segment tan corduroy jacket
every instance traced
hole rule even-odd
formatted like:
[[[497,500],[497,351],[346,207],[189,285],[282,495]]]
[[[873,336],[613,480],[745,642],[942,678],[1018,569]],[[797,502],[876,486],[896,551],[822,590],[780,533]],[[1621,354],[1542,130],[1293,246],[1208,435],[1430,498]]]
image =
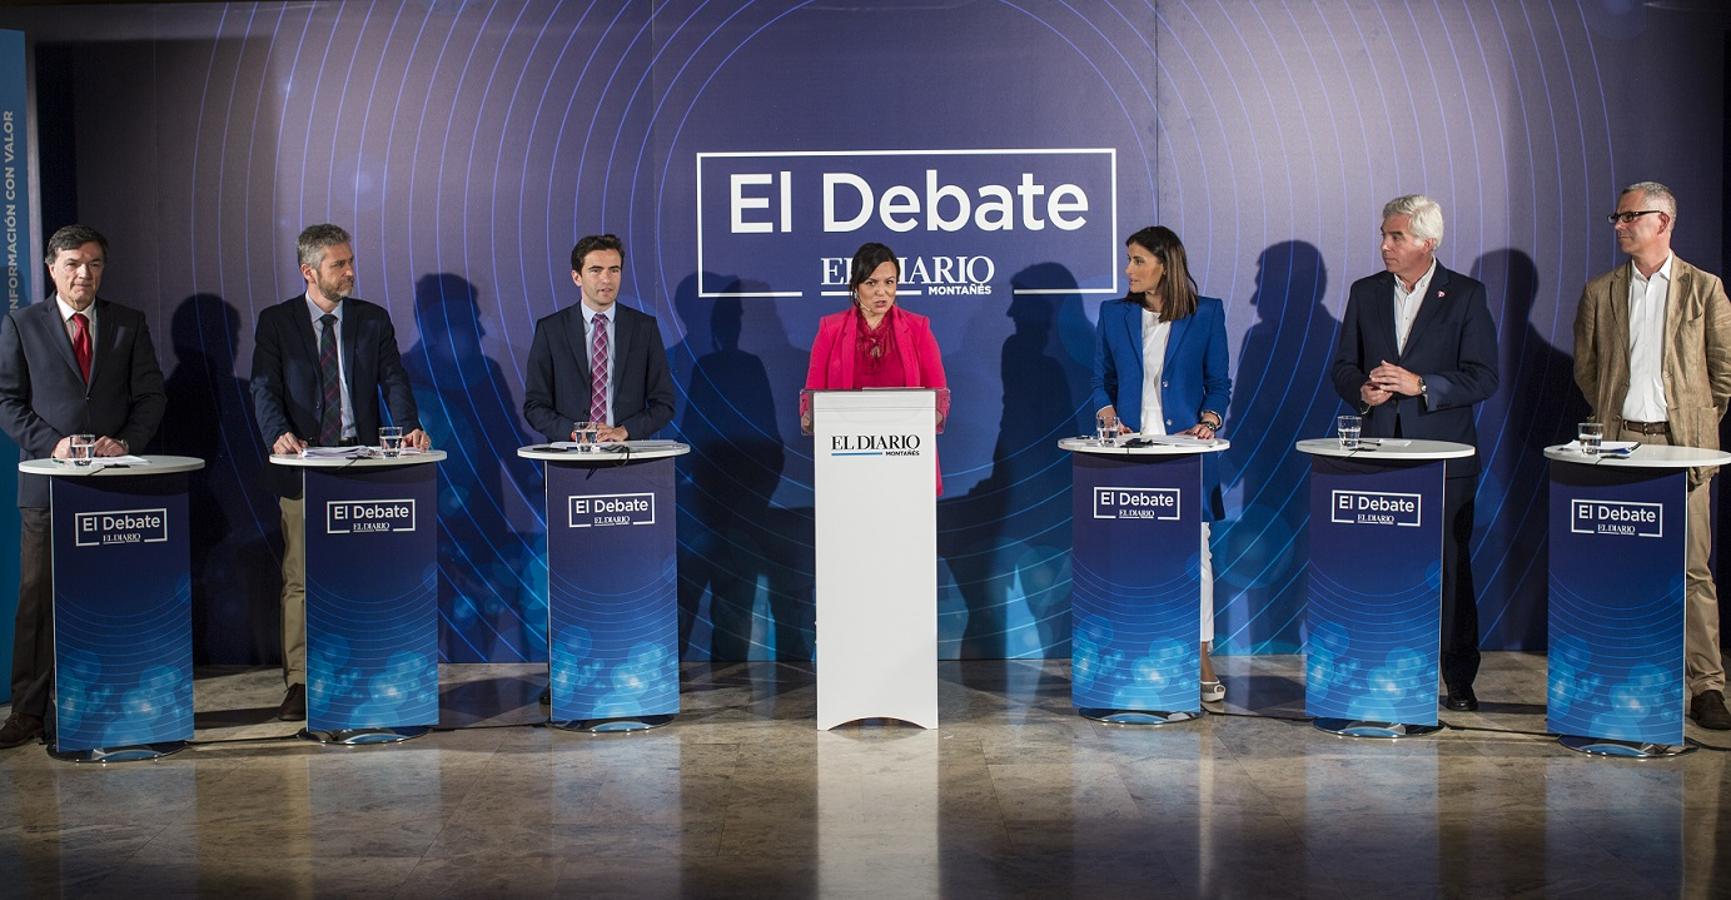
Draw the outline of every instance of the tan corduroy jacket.
[[[1662,375],[1672,441],[1678,444],[1713,449],[1719,448],[1719,424],[1731,400],[1731,306],[1721,279],[1678,258],[1673,259],[1670,290],[1666,301]],[[1574,376],[1596,419],[1605,424],[1608,439],[1622,426],[1622,405],[1630,387],[1629,304],[1631,264],[1626,263],[1588,282],[1580,298],[1574,330]]]

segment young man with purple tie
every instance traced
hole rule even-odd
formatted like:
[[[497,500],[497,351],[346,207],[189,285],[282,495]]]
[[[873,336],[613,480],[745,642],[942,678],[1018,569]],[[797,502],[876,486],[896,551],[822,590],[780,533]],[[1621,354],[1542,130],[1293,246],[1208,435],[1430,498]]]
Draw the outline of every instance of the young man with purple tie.
[[[623,267],[623,244],[614,234],[588,235],[577,242],[570,255],[571,277],[580,294],[579,302],[537,321],[528,360],[523,415],[549,441],[572,440],[578,422],[595,423],[598,441],[619,441],[648,438],[673,420],[673,384],[656,318],[618,303]],[[551,702],[548,693],[542,692],[541,703]]]

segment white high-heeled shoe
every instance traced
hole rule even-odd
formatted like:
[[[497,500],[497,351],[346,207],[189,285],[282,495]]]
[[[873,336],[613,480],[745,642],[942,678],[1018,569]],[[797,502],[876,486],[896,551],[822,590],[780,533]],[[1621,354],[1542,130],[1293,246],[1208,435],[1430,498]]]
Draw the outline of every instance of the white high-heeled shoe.
[[[1201,681],[1201,701],[1206,702],[1219,702],[1225,699],[1226,691],[1223,682],[1217,680],[1213,681]]]

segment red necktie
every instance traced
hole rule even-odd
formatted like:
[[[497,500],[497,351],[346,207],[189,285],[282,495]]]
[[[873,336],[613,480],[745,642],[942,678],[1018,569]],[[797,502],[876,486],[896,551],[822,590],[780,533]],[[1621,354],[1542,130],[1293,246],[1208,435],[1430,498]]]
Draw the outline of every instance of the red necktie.
[[[87,319],[84,314],[75,312],[71,317],[73,327],[72,342],[72,348],[82,377],[88,384],[92,363],[92,346]]]

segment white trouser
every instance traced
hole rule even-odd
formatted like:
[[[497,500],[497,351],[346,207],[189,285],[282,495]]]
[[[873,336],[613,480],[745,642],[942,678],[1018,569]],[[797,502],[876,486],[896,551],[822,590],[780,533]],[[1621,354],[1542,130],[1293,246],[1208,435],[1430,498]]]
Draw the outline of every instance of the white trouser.
[[[1201,630],[1200,640],[1204,643],[1212,642],[1214,635],[1214,593],[1212,559],[1210,544],[1210,522],[1204,521],[1201,526],[1200,575],[1201,580],[1200,595]]]

